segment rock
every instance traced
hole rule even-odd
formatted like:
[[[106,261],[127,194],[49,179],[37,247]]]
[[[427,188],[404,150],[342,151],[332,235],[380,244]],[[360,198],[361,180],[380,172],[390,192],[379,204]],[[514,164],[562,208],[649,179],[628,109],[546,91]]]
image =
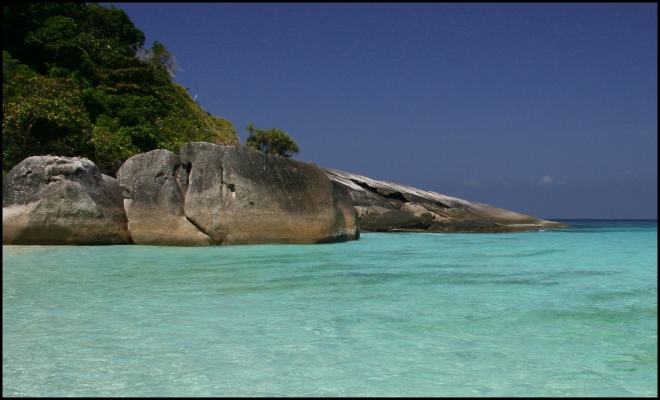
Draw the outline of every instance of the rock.
[[[322,168],[332,181],[339,199],[355,207],[359,217],[360,230],[365,231],[418,231],[422,230],[440,232],[502,232],[538,229],[540,227],[565,227],[566,225],[541,219],[491,206],[459,199],[399,184],[375,180],[359,175],[326,168]]]
[[[347,241],[355,240],[359,239],[360,233],[360,227],[358,214],[356,208],[345,202],[341,200],[338,200],[338,205],[343,214],[346,227]]]
[[[390,210],[371,218],[365,218],[360,221],[361,228],[366,231],[376,231],[380,232],[408,230],[424,230],[428,229],[431,223],[431,219],[430,214],[424,218],[407,211],[395,210]]]
[[[128,226],[135,244],[196,246],[263,243],[328,243],[359,239],[359,220],[353,207],[338,200],[330,180],[317,166],[278,156],[268,155],[243,147],[197,142],[184,145],[178,155],[165,150],[157,150],[131,157],[117,172],[119,183],[127,189],[124,202],[129,221]]]
[[[327,173],[333,184],[337,196],[345,202],[354,206],[359,206],[365,209],[383,209],[380,213],[391,210],[397,209],[389,203],[382,195],[370,190],[366,190],[355,182],[328,171],[341,172],[338,171],[321,168]]]
[[[201,231],[187,219],[184,210],[184,199],[187,180],[187,173],[182,168],[179,156],[167,150],[158,149],[129,158],[120,168],[117,173],[119,183],[127,189],[122,200],[128,219],[128,228],[134,243],[148,245],[208,246],[214,244],[213,240],[206,234]],[[180,182],[179,177],[183,177]]]
[[[184,145],[180,152],[181,163],[189,174],[184,205],[186,217],[211,238],[215,244],[288,243],[326,243],[346,241],[352,234],[347,231],[347,217],[340,207],[330,180],[317,166],[278,156],[264,154],[245,147],[219,145],[208,143],[197,142]],[[355,230],[349,226],[348,231]]]
[[[124,244],[132,243],[127,226],[127,219],[123,207],[120,187],[115,179],[102,174],[96,165],[87,159],[50,156],[36,156],[27,158],[13,168],[3,180],[3,244],[20,245],[91,245]]]

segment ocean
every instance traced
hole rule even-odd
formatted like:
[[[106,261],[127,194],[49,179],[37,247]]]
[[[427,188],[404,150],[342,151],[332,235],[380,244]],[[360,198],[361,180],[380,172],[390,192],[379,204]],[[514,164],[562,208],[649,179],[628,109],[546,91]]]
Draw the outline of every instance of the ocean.
[[[359,241],[320,245],[256,245],[216,247],[96,246],[3,246],[3,396],[604,396],[658,396],[658,243],[657,220],[563,220],[575,227],[499,234],[363,233]]]

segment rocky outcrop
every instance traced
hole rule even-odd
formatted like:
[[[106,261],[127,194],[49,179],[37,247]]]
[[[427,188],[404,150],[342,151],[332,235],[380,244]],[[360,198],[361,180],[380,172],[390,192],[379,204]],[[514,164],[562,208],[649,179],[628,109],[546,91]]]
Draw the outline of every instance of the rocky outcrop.
[[[540,227],[563,227],[567,225],[536,218],[526,215],[479,203],[472,202],[431,192],[424,191],[404,185],[375,180],[359,175],[326,168],[322,168],[332,181],[339,199],[354,206],[357,212],[361,231],[420,231],[443,232],[502,232],[538,229]]]
[[[342,200],[338,199],[338,205],[343,214],[346,228],[347,240],[355,240],[359,239],[360,235],[360,231],[359,218],[356,209],[351,205]]]
[[[131,157],[120,168],[117,173],[118,179],[126,190],[123,194],[125,198],[123,202],[129,222],[127,227],[135,244],[154,245],[204,246],[215,244],[213,240],[206,234],[201,231],[187,219],[184,209],[185,184],[187,180],[187,172],[182,166],[179,156],[167,150],[159,149]],[[182,180],[184,184],[181,188]]]
[[[28,157],[13,168],[3,180],[3,244],[24,245],[38,244],[43,245],[98,245],[131,243],[120,187],[115,179],[101,173],[95,164],[85,158],[69,158],[52,156]]]
[[[3,244],[81,245],[125,244],[196,246],[265,243],[328,243],[359,239],[360,231],[499,232],[537,229],[541,227],[561,227],[565,225],[482,204],[467,201],[394,183],[373,180],[369,178],[277,156],[264,154],[245,147],[196,142],[183,145],[179,155],[166,150],[156,150],[129,158],[117,172],[118,180],[102,174],[88,159],[48,156],[28,158],[13,168],[3,180]]]
[[[135,244],[202,245],[248,244],[253,243],[327,243],[344,241],[360,237],[356,213],[337,199],[331,181],[317,166],[278,156],[268,155],[243,147],[197,142],[184,145],[179,155],[163,150],[156,150],[130,158],[118,171],[118,179],[121,185],[127,188],[125,205],[129,221],[129,228]]]

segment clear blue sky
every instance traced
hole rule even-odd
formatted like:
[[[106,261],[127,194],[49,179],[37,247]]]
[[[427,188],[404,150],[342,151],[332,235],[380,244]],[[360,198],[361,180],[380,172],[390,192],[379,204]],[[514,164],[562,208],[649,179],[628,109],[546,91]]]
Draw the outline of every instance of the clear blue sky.
[[[101,3],[123,9],[146,36],[145,48],[158,39],[176,57],[183,70],[175,78],[207,111],[231,121],[244,142],[246,125],[251,122],[261,128],[277,127],[289,133],[300,146],[299,160],[496,206],[542,218],[657,218],[658,164],[658,4],[343,4]]]

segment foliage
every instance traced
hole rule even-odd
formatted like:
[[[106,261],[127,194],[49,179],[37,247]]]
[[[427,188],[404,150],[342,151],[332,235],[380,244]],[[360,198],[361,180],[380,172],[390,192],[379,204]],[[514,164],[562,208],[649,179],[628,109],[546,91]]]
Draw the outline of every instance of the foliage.
[[[19,162],[30,155],[61,154],[79,155],[83,153],[91,132],[91,124],[80,98],[80,91],[64,79],[57,79],[40,76],[26,78],[20,75],[13,78],[13,82],[22,89],[20,93],[14,94],[15,100],[3,105],[3,170]]]
[[[249,135],[246,140],[245,145],[268,154],[274,154],[285,157],[289,157],[300,152],[297,144],[291,138],[288,134],[278,129],[274,128],[267,130],[258,129],[251,123],[245,128]]]
[[[113,7],[107,8],[94,3],[3,3],[3,175],[18,162],[29,155],[54,154],[65,156],[82,156],[91,159],[106,173],[112,173],[115,166],[130,156],[158,148],[177,151],[182,144],[192,141],[206,141],[230,145],[239,144],[237,135],[230,122],[213,116],[203,110],[188,94],[185,89],[172,81],[175,71],[180,70],[175,58],[162,44],[156,41],[150,50],[144,48],[144,34],[133,25],[126,13]]]
[[[175,75],[174,71],[182,71],[176,59],[162,44],[155,40],[152,47],[152,50],[142,49],[138,54],[138,58],[149,63],[156,69],[163,68],[172,79]]]

